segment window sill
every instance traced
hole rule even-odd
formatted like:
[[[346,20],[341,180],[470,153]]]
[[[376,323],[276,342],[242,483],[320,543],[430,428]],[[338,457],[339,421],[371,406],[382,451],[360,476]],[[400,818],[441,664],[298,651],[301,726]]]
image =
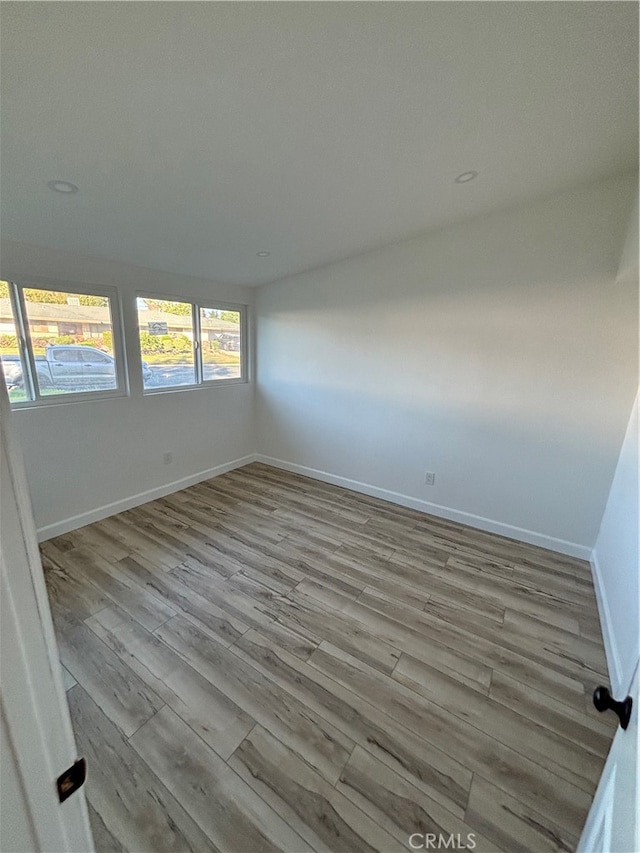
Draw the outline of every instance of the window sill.
[[[39,409],[54,406],[66,405],[121,398],[125,398],[129,396],[128,392],[114,389],[113,391],[92,392],[88,392],[72,394],[63,394],[46,396],[36,400],[29,400],[12,402],[11,407],[12,411],[18,411],[28,409]]]
[[[210,380],[200,384],[195,384],[144,389],[143,396],[153,396],[179,392],[205,389],[209,389],[217,387],[235,385],[248,385],[250,380],[242,378],[238,379],[228,379]]]

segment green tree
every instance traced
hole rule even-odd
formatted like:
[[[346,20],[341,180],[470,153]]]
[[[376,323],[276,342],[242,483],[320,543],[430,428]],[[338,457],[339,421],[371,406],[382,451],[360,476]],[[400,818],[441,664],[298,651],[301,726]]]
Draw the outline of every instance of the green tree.
[[[222,311],[220,314],[220,319],[231,322],[235,323],[239,323],[239,313],[236,311]]]
[[[145,299],[144,302],[149,310],[158,311],[183,316],[190,316],[192,309],[190,303],[172,302],[163,300]]]
[[[15,349],[17,351],[18,347],[18,343],[16,335],[4,334],[0,334],[0,351],[5,352]]]
[[[108,298],[99,296],[87,295],[80,295],[79,298],[80,304],[84,306],[91,306],[108,307]]]
[[[9,296],[9,291],[8,282],[4,281],[0,281],[0,298],[8,298]]]
[[[160,336],[151,335],[146,331],[140,331],[139,335],[142,354],[149,354],[162,351],[162,346]]]
[[[87,306],[95,306],[104,307],[108,306],[108,298],[100,296],[76,294],[50,290],[28,288],[24,290],[25,298],[26,302],[53,304],[67,304],[69,298],[78,299],[80,305]]]
[[[25,301],[29,302],[55,304],[67,304],[67,295],[61,292],[28,288],[24,290]]]

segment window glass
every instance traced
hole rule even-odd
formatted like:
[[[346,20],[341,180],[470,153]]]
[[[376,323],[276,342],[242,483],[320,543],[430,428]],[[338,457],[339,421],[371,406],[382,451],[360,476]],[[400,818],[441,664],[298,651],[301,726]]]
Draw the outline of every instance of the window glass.
[[[28,394],[28,385],[25,381],[26,372],[24,369],[19,346],[18,335],[9,292],[9,282],[0,281],[0,352],[5,380],[11,402],[22,402],[29,399]]]
[[[112,360],[107,354],[88,348],[84,348],[79,354],[82,361],[86,364],[90,364],[105,365],[112,364]]]
[[[242,378],[241,355],[242,351],[241,332],[241,316],[239,311],[200,307],[200,325],[202,364],[202,376],[204,382],[226,379],[238,379]]]
[[[244,364],[244,342],[241,335],[244,325],[244,306],[219,307],[214,305],[203,306],[195,302],[181,302],[145,295],[137,298],[138,324],[145,391],[156,392],[181,386],[199,385],[228,381],[245,381]]]
[[[24,304],[35,368],[35,380],[39,393],[43,396],[117,389],[118,384],[113,346],[113,326],[110,300],[107,296],[47,289],[23,288]],[[95,357],[95,361],[84,361],[87,354]],[[106,361],[101,360],[103,354],[110,356]]]
[[[137,302],[138,324],[144,388],[154,390],[196,384],[196,369],[194,343],[193,308],[191,303],[143,297],[138,297]]]
[[[82,360],[80,353],[76,350],[72,349],[69,347],[64,347],[58,348],[53,345],[50,349],[51,360],[63,363],[78,362]]]

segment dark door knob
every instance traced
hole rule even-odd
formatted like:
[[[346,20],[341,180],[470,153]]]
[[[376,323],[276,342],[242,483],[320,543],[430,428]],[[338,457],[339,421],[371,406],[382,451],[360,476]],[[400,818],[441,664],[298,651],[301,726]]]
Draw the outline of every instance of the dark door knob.
[[[594,705],[599,712],[610,710],[614,711],[618,717],[622,728],[626,731],[631,717],[633,701],[631,696],[627,696],[624,700],[620,701],[615,700],[606,686],[599,686],[594,690],[593,697]]]

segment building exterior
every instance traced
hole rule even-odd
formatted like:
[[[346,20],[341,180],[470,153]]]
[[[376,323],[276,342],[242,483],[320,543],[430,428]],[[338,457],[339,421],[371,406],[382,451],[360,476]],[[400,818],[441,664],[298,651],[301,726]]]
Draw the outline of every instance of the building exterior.
[[[83,338],[99,338],[106,332],[110,332],[112,328],[112,320],[109,308],[105,306],[86,306],[75,304],[67,304],[31,302],[26,305],[30,324],[31,336],[40,338],[68,336]],[[193,340],[192,317],[145,309],[138,312],[140,330],[155,334],[181,334]],[[233,344],[239,344],[240,329],[238,324],[214,317],[201,318],[201,327],[203,340],[212,341],[219,340]],[[0,335],[16,335],[9,298],[1,298],[0,303]]]

